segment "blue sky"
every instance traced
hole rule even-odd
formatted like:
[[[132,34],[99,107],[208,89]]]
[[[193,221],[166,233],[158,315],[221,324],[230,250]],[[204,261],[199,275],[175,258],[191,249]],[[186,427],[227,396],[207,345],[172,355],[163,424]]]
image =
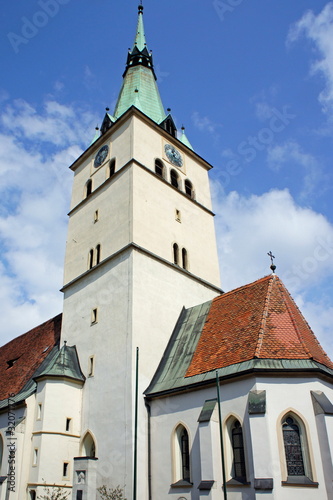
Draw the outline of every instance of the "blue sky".
[[[215,167],[211,176],[223,289],[228,290],[255,280],[269,273],[268,251],[272,250],[276,258],[277,270],[328,353],[333,357],[332,325],[333,309],[333,219],[332,206],[333,184],[332,172],[333,90],[333,2],[302,0],[295,2],[288,0],[172,0],[165,2],[144,0],[144,19],[148,45],[153,51],[160,92],[165,108],[170,107],[178,127],[185,126],[187,135],[195,150]],[[137,2],[109,0],[43,0],[26,2],[19,0],[3,6],[0,16],[1,27],[0,52],[3,69],[0,84],[0,248],[0,295],[1,301],[0,338],[3,343],[61,311],[63,263],[68,209],[72,178],[68,166],[89,144],[94,134],[94,127],[101,124],[106,105],[113,109],[120,87],[128,48],[132,46],[137,20]]]

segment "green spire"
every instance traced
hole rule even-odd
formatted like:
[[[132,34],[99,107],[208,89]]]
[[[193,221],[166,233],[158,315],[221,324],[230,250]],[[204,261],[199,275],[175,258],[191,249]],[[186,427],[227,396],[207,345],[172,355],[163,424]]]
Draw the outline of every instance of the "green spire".
[[[137,31],[132,51],[133,51],[136,46],[139,51],[143,51],[147,44],[146,43],[144,28],[143,19],[143,7],[141,4],[139,7],[139,14],[138,18]]]
[[[150,118],[159,124],[166,118],[165,113],[156,82],[156,76],[154,71],[152,54],[148,50],[145,37],[143,19],[143,6],[140,4],[139,9],[137,29],[136,35],[133,47],[129,52],[125,71],[123,77],[123,82],[113,116],[117,119],[128,110],[131,106],[135,106]],[[136,105],[140,102],[140,106]]]
[[[187,137],[185,133],[185,127],[183,126],[181,130],[182,130],[182,133],[179,139],[179,140],[189,148],[193,150],[193,148]]]

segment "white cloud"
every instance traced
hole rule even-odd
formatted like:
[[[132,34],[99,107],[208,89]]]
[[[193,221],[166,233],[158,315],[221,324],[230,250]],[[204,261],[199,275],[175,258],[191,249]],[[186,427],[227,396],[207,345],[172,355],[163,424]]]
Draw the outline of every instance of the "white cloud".
[[[197,111],[192,113],[192,121],[196,128],[197,128],[202,131],[206,131],[211,134],[216,138],[218,137],[218,129],[221,128],[221,125],[212,121],[209,117],[205,116],[200,116],[199,111],[198,113]]]
[[[88,145],[93,135],[96,118],[88,110],[81,110],[74,106],[67,106],[52,100],[46,101],[41,111],[21,100],[7,103],[0,122],[0,194],[1,198],[0,219],[0,297],[3,309],[0,319],[1,344],[37,325],[62,311],[62,295],[59,291],[62,285],[64,253],[67,228],[67,215],[72,182],[72,172],[67,168]]]
[[[333,304],[331,295],[314,298],[310,292],[314,287],[320,288],[324,281],[333,277],[333,226],[324,216],[310,209],[297,205],[288,190],[273,190],[260,196],[253,195],[245,197],[233,191],[226,196],[218,183],[213,183],[213,193],[216,216],[218,246],[220,259],[222,288],[226,291],[256,280],[270,273],[270,262],[267,252],[272,251],[276,258],[277,272],[301,308],[318,337],[333,354],[333,347],[331,341],[331,325],[328,312],[333,310]]]
[[[287,167],[289,172],[291,172],[301,180],[300,184],[301,186],[300,197],[304,199],[310,196],[313,196],[316,191],[318,186],[322,181],[322,170],[316,158],[312,155],[303,151],[300,145],[294,141],[287,141],[287,142],[268,148],[267,158],[268,164],[273,170],[279,171],[283,167]],[[301,172],[295,172],[295,169],[299,169],[299,167],[303,168]]]
[[[302,35],[313,42],[319,56],[312,64],[311,70],[312,74],[319,73],[325,78],[325,88],[320,94],[319,99],[325,112],[333,113],[333,46],[332,42],[333,36],[333,3],[329,2],[317,16],[310,10],[305,13],[300,20],[291,27],[288,37],[288,43],[294,42],[300,39]]]

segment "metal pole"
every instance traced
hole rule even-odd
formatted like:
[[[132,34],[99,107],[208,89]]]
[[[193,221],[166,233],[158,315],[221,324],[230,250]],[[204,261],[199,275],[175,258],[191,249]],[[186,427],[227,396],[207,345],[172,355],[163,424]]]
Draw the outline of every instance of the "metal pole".
[[[134,464],[133,485],[133,500],[137,500],[137,439],[138,417],[138,377],[139,355],[139,349],[137,346],[136,353],[136,375],[135,398],[135,413],[134,436]]]
[[[219,381],[218,372],[216,369],[216,380],[217,398],[218,402],[219,418],[220,440],[221,449],[222,469],[223,484],[224,500],[227,500],[226,477],[225,470],[224,449],[223,435],[222,426],[222,418],[221,409],[220,394]]]

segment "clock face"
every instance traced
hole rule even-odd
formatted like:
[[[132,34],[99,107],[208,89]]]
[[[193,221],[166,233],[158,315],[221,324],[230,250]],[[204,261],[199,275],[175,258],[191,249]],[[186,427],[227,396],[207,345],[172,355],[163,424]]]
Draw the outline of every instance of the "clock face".
[[[176,166],[181,168],[183,165],[183,161],[182,157],[180,153],[176,148],[169,144],[168,144],[166,145],[165,146],[165,152],[167,157],[172,164]]]
[[[103,145],[97,153],[95,157],[94,163],[94,167],[96,168],[100,166],[105,160],[107,156],[109,151],[109,147],[107,145]]]

